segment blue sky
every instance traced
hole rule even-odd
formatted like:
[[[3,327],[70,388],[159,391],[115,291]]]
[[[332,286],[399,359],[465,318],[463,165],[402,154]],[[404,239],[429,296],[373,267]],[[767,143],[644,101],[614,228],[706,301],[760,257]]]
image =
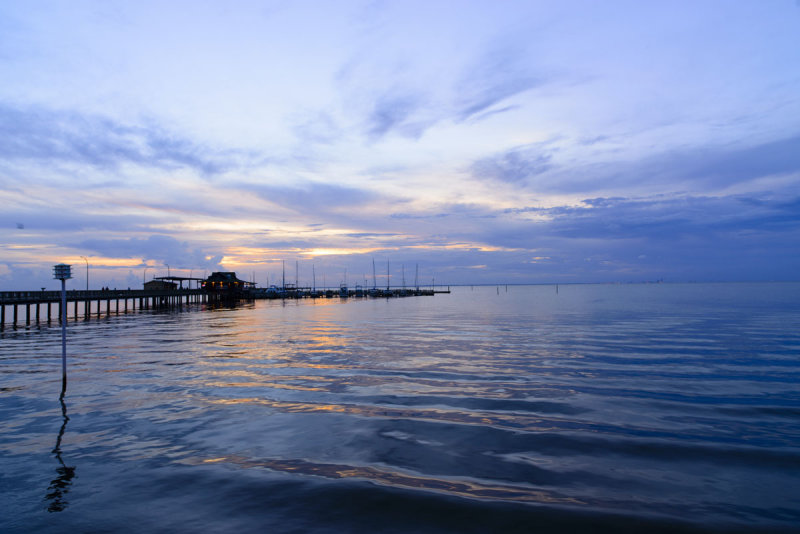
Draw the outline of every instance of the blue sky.
[[[529,2],[361,1],[313,2],[85,2],[9,1],[0,6],[0,290],[55,287],[50,268],[61,261],[75,265],[82,286],[88,259],[92,286],[139,287],[144,277],[206,273],[231,269],[263,286],[279,277],[283,260],[309,284],[312,268],[331,285],[371,277],[373,257],[383,280],[386,261],[391,261],[393,282],[400,282],[402,265],[410,282],[416,264],[425,283],[506,283],[728,280],[796,280],[800,271],[800,3],[794,0],[593,1]]]

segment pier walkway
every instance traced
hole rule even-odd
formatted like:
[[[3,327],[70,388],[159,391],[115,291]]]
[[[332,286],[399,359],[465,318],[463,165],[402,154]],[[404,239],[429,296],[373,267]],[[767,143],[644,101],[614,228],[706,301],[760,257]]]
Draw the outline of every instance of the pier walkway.
[[[194,303],[203,303],[219,299],[218,295],[197,289],[135,290],[70,290],[66,292],[68,321],[71,316],[76,320],[81,316],[88,318],[94,314],[99,315],[132,311],[138,309],[145,309]],[[25,324],[29,326],[33,320],[37,323],[42,321],[61,320],[61,291],[43,291],[12,291],[0,292],[0,329],[6,325],[6,315],[8,307],[12,326],[16,326],[20,320],[20,308],[24,308]]]
[[[298,288],[272,290],[255,288],[233,294],[202,289],[114,290],[70,290],[66,291],[67,309],[67,321],[85,318],[107,316],[142,309],[177,307],[194,303],[217,303],[233,300],[323,298],[383,298],[417,296],[430,296],[440,293],[450,293],[449,289],[402,289],[398,288],[376,289],[359,289],[322,289],[308,292]],[[61,316],[61,291],[8,291],[0,292],[0,330],[9,324],[14,327],[21,323],[24,315],[24,324],[59,321]]]

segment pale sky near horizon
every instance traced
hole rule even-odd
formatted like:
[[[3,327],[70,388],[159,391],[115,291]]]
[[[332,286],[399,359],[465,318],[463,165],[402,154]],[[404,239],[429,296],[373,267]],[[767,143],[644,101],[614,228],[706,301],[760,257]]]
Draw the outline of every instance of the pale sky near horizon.
[[[188,275],[227,269],[264,285],[275,282],[284,259],[292,278],[298,261],[301,283],[310,283],[312,268],[332,286],[341,282],[346,268],[351,284],[372,278],[372,259],[384,284],[386,260],[391,261],[393,283],[400,283],[402,265],[409,284],[417,264],[423,283],[510,283],[729,280],[798,280],[800,271],[800,2],[795,0],[591,1],[364,1],[187,2],[5,1],[0,9],[0,290],[55,288],[51,265],[64,262],[75,266],[74,288],[82,288],[88,258],[92,287],[141,287],[143,276]]]

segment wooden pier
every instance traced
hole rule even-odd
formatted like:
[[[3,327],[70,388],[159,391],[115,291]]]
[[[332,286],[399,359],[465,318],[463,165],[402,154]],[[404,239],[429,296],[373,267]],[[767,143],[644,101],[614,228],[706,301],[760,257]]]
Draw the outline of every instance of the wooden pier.
[[[67,306],[67,321],[106,316],[139,310],[177,307],[197,303],[216,303],[245,300],[266,299],[347,298],[387,298],[417,296],[430,296],[441,293],[450,293],[449,289],[432,289],[397,288],[375,289],[358,288],[320,289],[287,287],[285,288],[252,289],[233,293],[200,289],[118,290],[70,290],[66,292]],[[61,291],[0,291],[0,330],[9,325],[15,328],[23,322],[26,326],[43,322],[60,321],[61,313]]]
[[[144,309],[179,306],[194,303],[204,303],[218,300],[220,296],[198,289],[178,289],[174,290],[67,290],[67,321],[71,318],[78,320],[81,316],[86,319],[95,316],[118,314],[139,309]],[[10,324],[15,328],[22,320],[20,311],[24,312],[25,325],[55,320],[60,322],[61,312],[61,291],[0,291],[0,328],[5,327],[7,322],[6,314],[9,313]]]

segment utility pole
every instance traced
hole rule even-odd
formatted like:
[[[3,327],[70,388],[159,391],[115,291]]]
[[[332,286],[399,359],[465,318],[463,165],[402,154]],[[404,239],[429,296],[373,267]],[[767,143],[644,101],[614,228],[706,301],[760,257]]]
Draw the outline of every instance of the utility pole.
[[[61,314],[62,336],[62,389],[60,397],[62,401],[66,391],[67,381],[66,358],[66,331],[67,315],[66,288],[65,286],[66,280],[72,278],[71,273],[71,265],[59,264],[54,267],[54,278],[61,280],[62,291]]]

